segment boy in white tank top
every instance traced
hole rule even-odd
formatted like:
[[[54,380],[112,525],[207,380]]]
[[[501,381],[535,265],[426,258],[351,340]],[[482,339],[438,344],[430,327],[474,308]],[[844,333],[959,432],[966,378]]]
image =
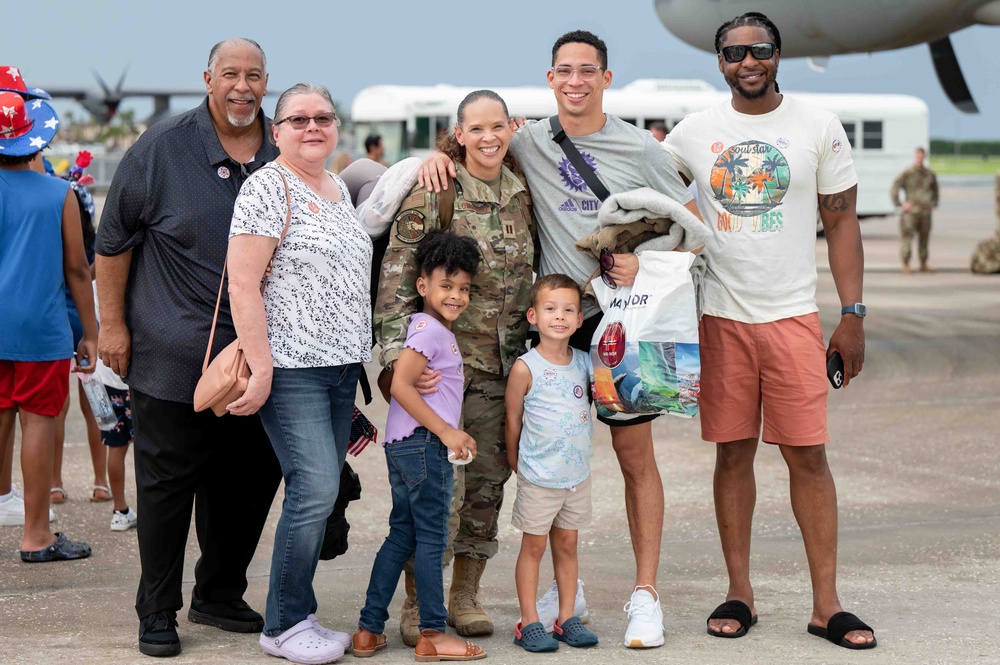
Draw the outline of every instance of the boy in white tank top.
[[[577,545],[579,528],[588,525],[592,517],[590,478],[591,437],[593,430],[589,401],[592,367],[588,354],[569,346],[570,338],[583,322],[580,287],[571,277],[551,273],[533,284],[527,319],[538,328],[539,343],[515,362],[508,379],[506,394],[506,441],[508,461],[518,478],[512,523],[524,533],[515,573],[522,620],[515,627],[515,643],[530,652],[555,651],[561,641],[573,647],[596,646],[599,638],[582,625],[585,619],[574,615],[578,573]],[[538,587],[539,565],[549,537],[552,541],[554,569],[559,595],[559,614],[550,637],[539,617],[535,600]]]

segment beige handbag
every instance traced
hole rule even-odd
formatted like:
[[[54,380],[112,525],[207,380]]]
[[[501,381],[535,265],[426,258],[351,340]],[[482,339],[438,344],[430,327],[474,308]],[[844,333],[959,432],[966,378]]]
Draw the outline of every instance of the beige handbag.
[[[199,412],[209,408],[219,417],[227,413],[227,406],[245,393],[251,372],[238,338],[228,345],[210,362],[210,358],[228,263],[228,254],[223,270],[212,325],[201,376],[194,391],[194,410]],[[275,169],[281,177],[285,188],[288,210],[283,231],[265,270],[260,289],[263,294],[266,281],[271,272],[274,257],[281,245],[288,230],[291,219],[291,200],[287,181],[279,169]]]

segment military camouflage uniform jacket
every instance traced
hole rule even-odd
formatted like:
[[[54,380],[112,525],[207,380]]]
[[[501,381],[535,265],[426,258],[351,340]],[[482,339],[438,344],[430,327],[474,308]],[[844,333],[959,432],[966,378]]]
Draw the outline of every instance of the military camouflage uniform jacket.
[[[518,356],[523,354],[528,324],[526,317],[536,251],[536,232],[528,193],[523,181],[505,167],[502,171],[499,202],[489,186],[470,174],[458,163],[454,209],[450,229],[477,242],[484,260],[473,282],[469,308],[452,324],[465,365],[505,377]],[[415,253],[417,246],[429,231],[440,227],[436,195],[418,186],[405,199],[390,230],[390,242],[383,260],[374,321],[376,339],[381,346],[380,362],[386,370],[400,355],[406,335],[409,316],[416,311],[417,303]]]
[[[902,172],[894,181],[891,188],[890,195],[896,208],[901,205],[899,198],[899,190],[903,189],[905,200],[913,204],[913,213],[930,213],[932,209],[937,206],[939,193],[935,173],[926,167],[918,167],[914,165]]]

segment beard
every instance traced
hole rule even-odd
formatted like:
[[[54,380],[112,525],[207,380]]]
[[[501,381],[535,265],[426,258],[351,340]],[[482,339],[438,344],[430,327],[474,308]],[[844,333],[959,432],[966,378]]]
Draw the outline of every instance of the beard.
[[[227,112],[227,119],[229,123],[235,127],[242,128],[249,126],[256,120],[256,112],[243,118],[236,117],[231,113]]]
[[[768,75],[765,84],[756,90],[748,90],[743,87],[738,77],[734,76],[725,76],[725,79],[730,88],[746,100],[755,100],[760,99],[767,95],[772,85],[776,83],[775,75]]]
[[[255,98],[241,99],[243,98],[232,98],[241,101],[247,101],[254,102],[253,112],[245,117],[239,117],[234,115],[231,111],[227,109],[227,119],[229,123],[235,127],[240,128],[248,127],[255,121],[259,107]]]

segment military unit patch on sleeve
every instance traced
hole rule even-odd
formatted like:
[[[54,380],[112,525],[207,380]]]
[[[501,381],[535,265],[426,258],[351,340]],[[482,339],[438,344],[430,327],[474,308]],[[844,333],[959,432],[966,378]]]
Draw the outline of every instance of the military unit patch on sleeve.
[[[426,235],[425,226],[425,217],[422,212],[415,210],[406,210],[399,213],[395,218],[396,236],[402,242],[411,244],[420,242]]]

